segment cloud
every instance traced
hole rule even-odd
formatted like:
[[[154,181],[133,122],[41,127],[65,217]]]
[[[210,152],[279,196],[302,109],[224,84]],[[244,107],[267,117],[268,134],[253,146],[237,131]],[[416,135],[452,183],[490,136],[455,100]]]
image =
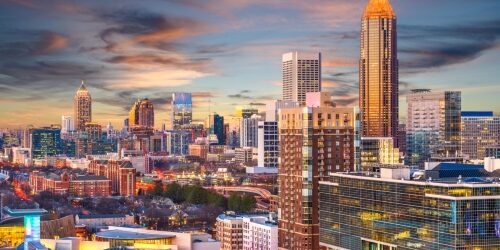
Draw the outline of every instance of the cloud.
[[[181,39],[205,33],[208,29],[205,23],[190,18],[167,16],[143,10],[127,10],[123,9],[121,10],[101,13],[98,18],[111,25],[100,32],[99,37],[108,44],[108,49],[113,50],[125,49],[131,46],[140,45],[147,47],[165,50],[173,49],[175,42]]]
[[[399,38],[401,41],[399,51],[402,59],[400,65],[400,70],[404,73],[418,73],[430,69],[439,68],[471,61],[481,56],[483,52],[493,49],[499,45],[497,40],[500,36],[500,19],[477,22],[464,25],[435,26],[401,25],[397,28],[400,32]]]
[[[266,106],[266,103],[256,102],[251,102],[247,105],[254,106]]]
[[[211,60],[204,58],[193,59],[185,58],[181,55],[173,55],[173,53],[169,53],[169,55],[163,55],[160,53],[153,54],[149,53],[142,54],[120,55],[113,56],[105,61],[116,64],[123,64],[128,65],[134,68],[139,65],[156,65],[164,67],[180,68],[203,72],[208,70]]]
[[[232,94],[228,95],[229,98],[242,99],[252,99],[252,97],[238,93],[240,94]]]

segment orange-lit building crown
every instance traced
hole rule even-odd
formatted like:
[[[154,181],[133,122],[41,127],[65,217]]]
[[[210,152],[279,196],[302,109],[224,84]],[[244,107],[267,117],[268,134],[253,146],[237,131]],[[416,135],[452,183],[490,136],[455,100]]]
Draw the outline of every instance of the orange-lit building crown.
[[[389,0],[369,0],[369,2],[365,9],[363,16],[363,18],[396,18],[395,12],[394,11],[391,5]]]

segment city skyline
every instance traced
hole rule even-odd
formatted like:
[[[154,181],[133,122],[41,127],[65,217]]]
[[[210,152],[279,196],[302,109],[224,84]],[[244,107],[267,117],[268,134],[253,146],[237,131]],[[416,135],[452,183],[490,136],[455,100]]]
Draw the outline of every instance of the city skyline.
[[[332,93],[334,100],[344,105],[356,105],[358,92],[359,22],[366,1],[319,1],[311,6],[299,3],[287,5],[284,1],[149,1],[142,6],[128,0],[119,5],[92,1],[77,4],[69,2],[49,1],[42,6],[35,1],[6,1],[0,4],[3,20],[1,25],[0,50],[5,56],[0,63],[0,114],[3,118],[0,127],[23,127],[28,124],[39,126],[59,123],[62,115],[72,115],[72,97],[83,78],[93,98],[93,121],[103,124],[111,121],[115,127],[120,127],[134,101],[139,98],[149,98],[155,106],[155,127],[170,119],[168,112],[171,92],[193,92],[194,121],[203,121],[211,110],[223,115],[235,114],[235,106],[253,104],[262,111],[264,101],[281,98],[280,55],[295,50],[317,51],[323,54],[323,89]],[[425,88],[462,91],[463,110],[492,110],[499,113],[500,105],[493,96],[500,88],[494,62],[498,55],[499,21],[494,12],[500,5],[494,1],[443,1],[436,3],[429,1],[391,1],[398,16],[398,51],[400,62],[400,116],[403,122],[406,115],[405,95],[411,88]],[[23,23],[17,23],[19,16],[26,16]],[[430,3],[436,11],[427,12]],[[215,10],[212,6],[225,6]]]

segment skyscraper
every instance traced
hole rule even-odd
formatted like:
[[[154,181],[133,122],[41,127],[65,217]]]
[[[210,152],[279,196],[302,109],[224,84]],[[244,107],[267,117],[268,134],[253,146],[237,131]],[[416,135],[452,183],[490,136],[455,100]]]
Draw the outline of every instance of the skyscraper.
[[[42,159],[48,156],[54,156],[60,154],[61,148],[61,144],[60,129],[47,127],[45,128],[32,129],[31,134],[31,155],[33,159]]]
[[[287,108],[279,110],[280,152],[281,160],[278,171],[279,193],[279,207],[278,211],[279,223],[279,247],[286,249],[296,249],[305,250],[319,249],[318,189],[319,181],[328,176],[330,172],[351,171],[358,169],[357,151],[359,151],[359,111],[355,108],[339,108],[331,106],[331,102],[318,101],[319,106],[312,106],[307,103],[307,107]],[[324,95],[315,95],[320,98]]]
[[[214,115],[209,115],[208,120],[207,118],[206,126],[208,130],[208,135],[216,135],[217,137],[218,142],[215,144],[220,145],[224,145],[226,140],[225,139],[224,118],[224,117],[217,114],[212,114]]]
[[[139,121],[139,125],[142,126],[149,128],[154,128],[154,108],[153,104],[150,100],[146,98],[141,101],[139,108],[139,114],[138,119]]]
[[[283,101],[294,101],[304,105],[307,93],[312,92],[321,92],[321,53],[308,53],[294,51],[282,55],[282,73]]]
[[[171,119],[172,123],[172,129],[177,129],[184,125],[190,124],[192,121],[192,93],[172,93],[172,99],[171,103],[172,109],[172,115]]]
[[[407,95],[407,126],[406,130],[407,138],[407,157],[410,164],[421,165],[426,161],[443,159],[450,160],[450,157],[456,157],[460,156],[460,137],[461,93],[453,91],[436,92],[432,92],[428,89],[416,89]]]
[[[129,112],[129,130],[137,127],[148,128],[154,128],[154,105],[150,100],[146,98],[147,99],[140,99],[136,101]]]
[[[263,120],[261,116],[257,115],[253,115],[249,118],[244,118],[241,120],[240,127],[240,146],[243,147],[252,147],[257,148],[258,146],[258,123]]]
[[[74,131],[74,121],[72,117],[71,116],[67,116],[63,115],[61,119],[61,133],[64,134],[68,133],[72,131]]]
[[[359,73],[359,80],[360,84],[359,93],[360,107],[362,114],[362,136],[371,137],[392,137],[397,139],[398,117],[398,70],[397,47],[396,16],[390,4],[389,0],[370,0],[366,7],[362,18],[361,31]]]
[[[85,123],[92,121],[92,100],[89,92],[86,88],[83,81],[82,82],[80,87],[77,91],[74,97],[74,125],[76,129],[81,131],[85,129]]]

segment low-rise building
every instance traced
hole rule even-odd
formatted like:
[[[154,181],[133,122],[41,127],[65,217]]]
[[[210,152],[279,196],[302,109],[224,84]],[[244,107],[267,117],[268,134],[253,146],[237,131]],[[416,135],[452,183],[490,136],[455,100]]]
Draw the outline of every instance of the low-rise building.
[[[216,222],[216,239],[220,241],[221,247],[222,250],[239,250],[262,249],[278,249],[278,227],[276,223],[270,221],[266,215],[251,214],[235,215],[237,214],[226,213],[218,216]]]
[[[429,170],[425,171],[424,178],[415,179],[411,177],[409,169],[381,169],[380,175],[372,172],[331,173],[329,178],[319,182],[319,195],[320,245],[328,249],[474,249],[500,249],[500,227],[498,219],[500,214],[500,183],[498,183],[498,173],[487,173],[477,166],[460,164],[441,163]]]

